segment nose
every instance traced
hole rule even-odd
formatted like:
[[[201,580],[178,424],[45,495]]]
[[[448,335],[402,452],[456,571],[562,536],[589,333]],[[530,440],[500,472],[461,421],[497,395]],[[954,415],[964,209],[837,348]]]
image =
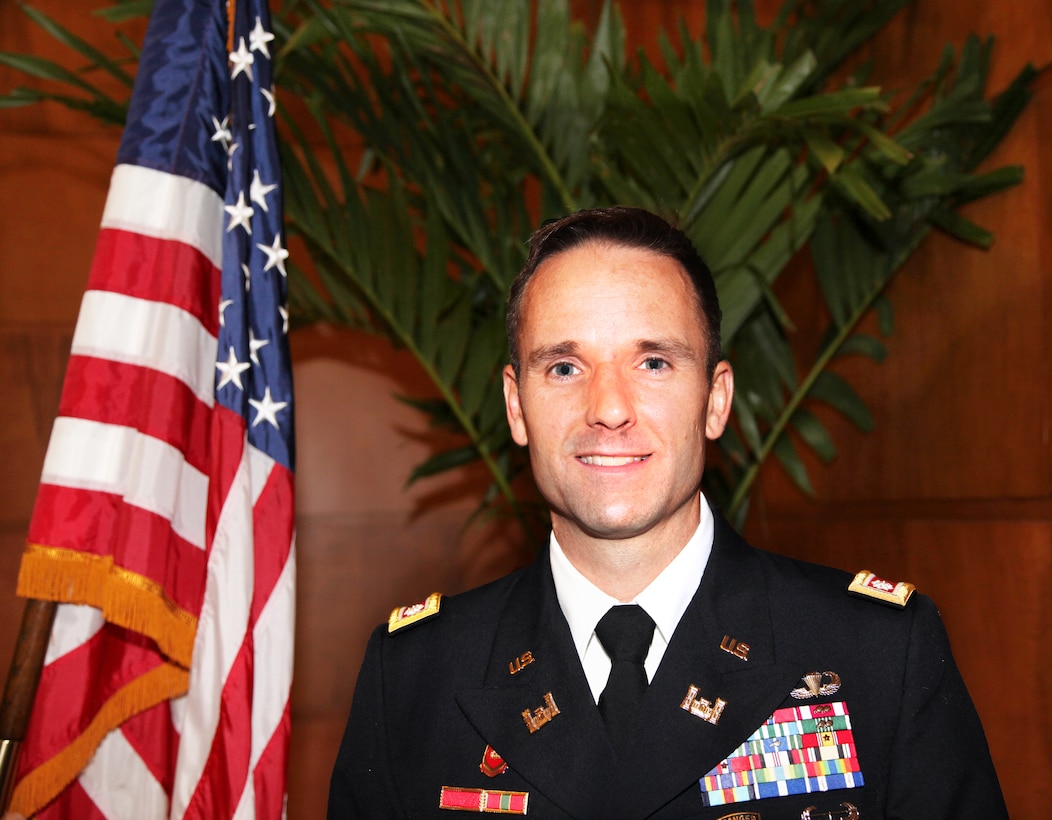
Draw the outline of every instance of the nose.
[[[592,426],[602,426],[612,430],[616,430],[633,425],[635,416],[630,383],[628,379],[615,365],[601,364],[595,371],[589,383],[588,424]]]

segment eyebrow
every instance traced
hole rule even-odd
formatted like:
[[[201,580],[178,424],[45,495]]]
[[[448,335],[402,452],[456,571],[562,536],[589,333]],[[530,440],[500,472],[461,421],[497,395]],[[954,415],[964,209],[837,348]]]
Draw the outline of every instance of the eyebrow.
[[[692,347],[682,342],[668,338],[660,339],[640,339],[635,342],[635,350],[640,353],[662,354],[674,360],[687,361],[698,361],[700,357]],[[581,348],[578,342],[567,340],[562,342],[543,346],[531,351],[526,360],[527,369],[531,369],[559,358],[578,355]]]
[[[575,342],[567,340],[559,343],[543,346],[530,352],[526,360],[527,368],[531,369],[539,365],[561,357],[571,356],[577,354],[580,349],[580,345]]]
[[[664,354],[670,358],[685,361],[696,361],[700,358],[697,353],[691,346],[676,340],[667,338],[653,340],[643,339],[636,341],[636,347],[639,352],[656,353]]]

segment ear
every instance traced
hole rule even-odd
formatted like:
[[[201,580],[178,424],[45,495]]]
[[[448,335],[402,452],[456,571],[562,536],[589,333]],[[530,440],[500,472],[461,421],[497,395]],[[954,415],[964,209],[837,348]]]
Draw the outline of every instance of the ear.
[[[528,440],[525,423],[520,400],[518,380],[513,367],[509,364],[503,369],[503,386],[507,417],[513,440],[521,446],[527,446]]]
[[[722,434],[729,420],[732,404],[734,388],[734,382],[732,369],[727,361],[722,361],[717,364],[711,379],[705,421],[706,425],[705,432],[707,438],[711,440],[718,439]]]

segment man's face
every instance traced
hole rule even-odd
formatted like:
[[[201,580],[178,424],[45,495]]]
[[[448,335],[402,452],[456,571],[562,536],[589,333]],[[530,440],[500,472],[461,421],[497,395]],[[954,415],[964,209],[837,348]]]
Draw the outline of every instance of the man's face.
[[[596,539],[626,539],[650,533],[687,541],[699,521],[696,497],[702,474],[706,439],[720,436],[730,411],[733,381],[729,365],[720,363],[710,384],[706,374],[706,341],[694,290],[677,261],[644,249],[594,243],[563,252],[544,261],[527,287],[519,333],[520,377],[508,366],[503,373],[508,419],[516,443],[529,446],[534,478],[551,508],[555,535],[564,546],[581,537]]]

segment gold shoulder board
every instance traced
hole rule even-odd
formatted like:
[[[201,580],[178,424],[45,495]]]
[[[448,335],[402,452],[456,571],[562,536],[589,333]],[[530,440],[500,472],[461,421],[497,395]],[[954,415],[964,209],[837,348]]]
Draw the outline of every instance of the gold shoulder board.
[[[431,594],[427,599],[412,605],[395,608],[391,613],[388,620],[388,632],[391,633],[438,614],[442,595],[436,592]]]
[[[914,585],[906,582],[892,582],[879,577],[867,570],[862,570],[856,574],[848,588],[849,593],[857,596],[870,598],[900,608],[905,608],[915,589]]]

